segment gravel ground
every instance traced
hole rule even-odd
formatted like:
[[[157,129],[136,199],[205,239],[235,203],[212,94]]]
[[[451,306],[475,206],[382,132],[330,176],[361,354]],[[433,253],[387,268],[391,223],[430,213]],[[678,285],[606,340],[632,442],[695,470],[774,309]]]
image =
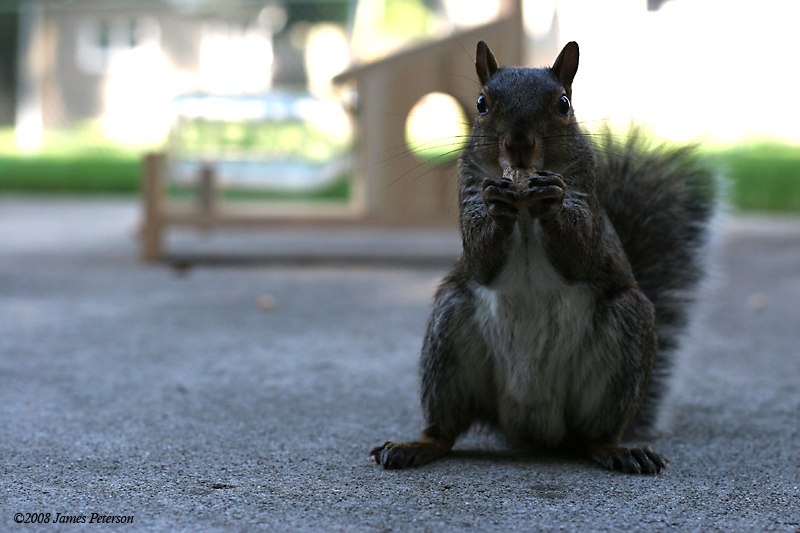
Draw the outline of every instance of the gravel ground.
[[[582,459],[516,454],[491,435],[474,433],[461,440],[451,457],[408,471],[384,471],[366,459],[368,449],[384,440],[414,438],[421,424],[416,389],[416,361],[433,291],[459,245],[455,233],[356,231],[337,233],[289,232],[224,238],[173,234],[169,244],[178,256],[251,256],[262,249],[274,259],[286,253],[304,257],[302,262],[226,264],[218,260],[178,269],[138,262],[134,238],[138,207],[129,200],[65,200],[0,196],[0,529],[10,531],[659,531],[800,531],[800,220],[738,217],[725,224],[729,235],[714,264],[718,265],[676,382],[670,429],[649,443],[672,460],[667,475],[641,477],[609,473]],[[50,513],[50,524],[15,524],[15,513]],[[133,516],[133,524],[89,524],[92,516]],[[52,526],[57,513],[88,523]]]

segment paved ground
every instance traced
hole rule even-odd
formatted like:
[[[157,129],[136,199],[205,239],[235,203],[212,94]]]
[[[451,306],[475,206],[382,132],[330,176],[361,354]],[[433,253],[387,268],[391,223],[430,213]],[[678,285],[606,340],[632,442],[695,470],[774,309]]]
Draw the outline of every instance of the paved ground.
[[[673,461],[667,476],[639,477],[611,474],[577,458],[517,456],[489,435],[469,435],[450,458],[422,468],[389,473],[366,461],[367,450],[384,440],[415,437],[420,424],[415,386],[415,364],[432,292],[459,243],[455,234],[359,233],[316,235],[301,232],[225,240],[173,235],[169,244],[177,253],[198,254],[206,245],[216,253],[250,253],[267,247],[306,255],[307,264],[203,266],[181,271],[137,262],[134,235],[137,207],[129,201],[60,201],[0,197],[0,530],[23,531],[469,531],[764,530],[800,533],[800,222],[739,218],[728,225],[731,235],[718,260],[719,270],[683,368],[670,432],[651,443]],[[134,525],[14,525],[14,513],[50,513],[91,518],[91,513],[134,517]],[[324,244],[326,255],[366,256],[386,249],[426,258],[418,267],[313,262],[314,250]]]

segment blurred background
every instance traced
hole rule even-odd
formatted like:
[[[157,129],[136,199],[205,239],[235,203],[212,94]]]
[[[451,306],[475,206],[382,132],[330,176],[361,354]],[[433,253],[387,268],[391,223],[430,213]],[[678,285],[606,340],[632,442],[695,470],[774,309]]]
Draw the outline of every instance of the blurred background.
[[[152,150],[171,154],[168,194],[176,198],[196,194],[195,181],[205,162],[215,161],[224,198],[323,199],[347,201],[352,192],[354,125],[351,114],[359,98],[352,88],[335,86],[331,81],[339,72],[497,19],[501,0],[3,0],[0,4],[0,192],[137,194],[142,156]],[[576,79],[574,103],[579,117],[590,128],[597,124],[626,125],[632,118],[645,122],[658,137],[676,141],[699,140],[732,179],[731,198],[737,209],[800,212],[800,98],[800,75],[797,68],[799,5],[778,0],[745,3],[720,0],[618,0],[606,3],[581,0],[524,0],[525,55],[527,65],[549,65],[565,42],[576,39],[581,47],[581,65]],[[420,106],[386,120],[406,120],[408,150],[434,133],[445,140],[464,134],[464,109],[471,109],[475,95],[462,95],[456,104],[434,96],[420,101]],[[475,43],[464,42],[463,62],[471,62]],[[419,115],[427,120],[421,125],[413,123]]]

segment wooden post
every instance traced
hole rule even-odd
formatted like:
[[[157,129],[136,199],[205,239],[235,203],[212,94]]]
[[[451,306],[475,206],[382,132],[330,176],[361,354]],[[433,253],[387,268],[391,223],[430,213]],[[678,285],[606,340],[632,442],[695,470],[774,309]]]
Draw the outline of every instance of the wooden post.
[[[163,187],[162,174],[164,170],[166,157],[164,153],[147,153],[144,158],[142,168],[142,192],[144,216],[144,221],[141,230],[142,246],[142,259],[149,261],[156,261],[161,259],[163,255],[163,242],[164,216],[162,202]]]
[[[198,178],[198,182],[199,218],[201,227],[208,230],[212,224],[216,209],[216,170],[212,162],[207,161],[202,164]]]

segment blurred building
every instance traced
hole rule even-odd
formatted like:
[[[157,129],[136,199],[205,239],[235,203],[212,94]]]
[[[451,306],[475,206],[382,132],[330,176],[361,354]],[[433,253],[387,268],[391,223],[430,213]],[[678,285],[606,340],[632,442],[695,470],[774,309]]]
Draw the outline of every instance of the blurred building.
[[[302,42],[298,47],[297,24],[286,23],[328,21],[344,26],[353,8],[348,0],[280,3],[248,0],[209,1],[205,0],[25,0],[0,6],[0,122],[17,126],[20,144],[35,147],[43,129],[66,127],[87,119],[102,119],[107,135],[122,142],[149,142],[163,138],[169,124],[169,105],[175,95],[199,92],[221,94],[255,94],[268,92],[277,80],[281,86],[306,90],[307,80]]]

